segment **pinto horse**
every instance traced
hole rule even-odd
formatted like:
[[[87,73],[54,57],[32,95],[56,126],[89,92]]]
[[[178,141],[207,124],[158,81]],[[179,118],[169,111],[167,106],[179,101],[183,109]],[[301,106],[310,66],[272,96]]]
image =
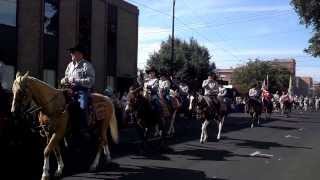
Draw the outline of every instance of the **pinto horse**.
[[[44,163],[43,167],[42,180],[49,179],[50,176],[49,171],[49,156],[53,151],[56,155],[58,166],[56,173],[56,176],[61,176],[63,171],[64,165],[59,146],[60,142],[64,139],[67,127],[70,122],[70,114],[68,110],[68,103],[63,90],[56,89],[41,81],[33,77],[28,76],[28,73],[21,75],[18,72],[12,88],[13,93],[13,97],[11,111],[14,114],[19,114],[23,112],[28,104],[33,101],[36,105],[40,107],[42,112],[48,117],[48,127],[52,127],[50,131],[49,139],[44,151]],[[111,131],[111,135],[114,142],[118,142],[118,131],[114,108],[111,100],[101,94],[93,93],[91,96],[93,105],[99,104],[99,106],[104,110],[100,113],[105,117],[97,122],[96,127],[99,133],[98,138],[98,146],[97,153],[93,162],[90,167],[91,170],[95,170],[99,165],[102,149],[107,160],[110,160],[110,154],[107,137],[107,131],[110,126]]]
[[[201,121],[202,125],[201,130],[200,143],[204,143],[207,142],[208,138],[207,127],[212,121],[216,122],[218,129],[218,133],[216,139],[220,140],[221,135],[221,131],[224,123],[225,117],[226,117],[228,112],[227,106],[220,98],[219,101],[220,106],[219,111],[218,111],[214,105],[209,103],[205,96],[202,95],[198,93],[195,96],[191,95],[190,98],[189,110],[195,112],[196,114],[196,118]]]

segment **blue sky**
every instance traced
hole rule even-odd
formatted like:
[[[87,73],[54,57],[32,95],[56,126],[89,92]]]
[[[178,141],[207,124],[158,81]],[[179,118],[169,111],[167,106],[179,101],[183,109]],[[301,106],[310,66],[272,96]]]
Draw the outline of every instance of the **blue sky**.
[[[303,49],[308,46],[308,40],[311,36],[312,29],[306,29],[304,25],[299,24],[299,19],[297,15],[290,4],[290,0],[188,0],[176,0],[176,37],[187,40],[192,36],[202,45],[206,46],[209,50],[212,56],[211,60],[215,62],[218,68],[223,68],[236,67],[247,62],[248,60],[257,58],[269,60],[275,58],[295,58],[297,62],[297,75],[304,76],[312,76],[315,80],[320,81],[320,58],[316,59],[311,57],[303,52]],[[172,0],[126,0],[129,2],[138,6],[140,12],[139,19],[139,35],[138,64],[139,68],[143,68],[150,54],[155,51],[159,50],[161,41],[166,40],[171,33],[171,24]]]

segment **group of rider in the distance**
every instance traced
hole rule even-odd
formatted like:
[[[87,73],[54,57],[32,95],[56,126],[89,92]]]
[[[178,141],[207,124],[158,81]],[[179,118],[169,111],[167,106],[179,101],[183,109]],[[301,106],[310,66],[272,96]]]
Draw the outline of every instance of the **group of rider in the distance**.
[[[234,109],[242,104],[245,106],[250,100],[264,107],[270,102],[275,112],[283,112],[285,102],[291,105],[293,109],[306,111],[311,109],[317,111],[319,107],[320,98],[316,97],[312,97],[294,96],[289,93],[288,90],[283,90],[281,95],[278,91],[274,94],[269,91],[267,86],[263,85],[262,87],[257,83],[253,84],[246,97],[237,96],[233,93],[228,93],[229,89],[220,84],[218,80],[218,74],[214,71],[209,71],[208,78],[203,81],[200,89],[189,88],[187,81],[177,81],[171,77],[166,72],[162,71],[159,74],[154,67],[146,68],[145,75],[148,76],[137,81],[143,84],[144,96],[149,98],[154,109],[161,111],[160,101],[164,100],[169,106],[172,98],[178,98],[181,105],[187,108],[189,101],[190,95],[194,95],[196,92],[204,95],[205,99],[209,106],[214,106],[214,108],[219,109],[221,103],[228,103],[229,112],[238,112]],[[121,99],[125,99],[123,96]]]

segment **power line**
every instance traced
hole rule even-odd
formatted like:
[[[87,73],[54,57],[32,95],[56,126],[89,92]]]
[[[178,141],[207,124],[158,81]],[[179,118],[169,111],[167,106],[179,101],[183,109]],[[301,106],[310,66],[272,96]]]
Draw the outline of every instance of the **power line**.
[[[214,43],[205,36],[203,35],[193,28],[188,26],[188,25],[181,20],[179,19],[181,18],[176,17],[176,20],[180,22],[182,24],[187,28],[194,32],[210,43],[212,44],[216,44],[215,43]],[[139,4],[154,11],[158,12],[167,16],[172,17],[172,16],[166,13],[164,13],[161,11],[150,7],[142,3],[139,3],[135,1],[131,0],[128,2],[133,2],[137,4]],[[217,46],[219,47],[219,49],[220,49],[227,53],[228,53],[233,57],[238,60],[240,61],[242,60],[238,59],[239,58],[227,50],[225,48]],[[214,45],[216,46],[218,45]]]
[[[216,24],[212,23],[197,24],[195,23],[191,23],[189,24],[193,26],[193,28],[208,28],[213,26],[217,27],[232,24],[237,23],[248,22],[261,19],[267,18],[271,16],[287,15],[291,13],[288,13],[281,12],[279,13],[271,14],[267,15],[257,16],[251,16],[253,17],[248,19],[242,18],[232,17],[229,19],[233,20],[225,23]],[[161,14],[166,16],[172,18],[172,15],[169,14],[157,9],[151,7],[142,3],[134,1],[135,0],[127,0],[128,2],[132,2],[136,4],[138,4],[146,8]],[[185,26],[181,26],[177,25],[177,27],[183,27]],[[234,21],[234,20],[238,20],[239,21]],[[227,19],[226,17],[225,19]]]
[[[251,19],[244,21],[230,22],[219,24],[211,24],[213,23],[207,24],[200,24],[194,25],[194,24],[190,24],[190,26],[192,25],[193,27],[193,29],[208,28],[214,27],[215,28],[230,24],[245,22],[251,22],[253,20],[257,20],[261,18],[262,20],[262,18],[266,18],[269,16],[262,16],[264,17],[254,18],[256,19]],[[161,33],[170,32],[169,28],[168,30],[163,30],[148,32],[145,34]],[[185,31],[188,29],[184,26],[186,25],[181,25],[182,26],[178,26],[176,29],[180,31]],[[269,18],[267,19],[264,20],[273,20]],[[180,27],[184,27],[183,29]],[[273,15],[271,16],[276,16],[274,15]]]
[[[204,39],[208,41],[210,43],[214,44],[212,41],[205,36],[198,32],[194,27],[190,27],[179,18],[176,18],[182,25],[193,32],[197,33],[200,36]],[[144,4],[135,2],[136,1],[131,0],[131,1],[141,5],[152,10],[164,15],[171,17],[173,17],[172,16],[159,10],[152,8]],[[241,58],[239,58],[224,48],[223,47],[219,47],[219,49],[223,50],[226,54],[227,53],[232,56],[237,60],[242,61]],[[258,19],[258,18],[260,19],[262,17],[255,17],[252,19],[248,19],[246,20],[247,22]],[[236,22],[227,22],[229,23],[219,24],[215,26],[230,24],[234,23]],[[282,14],[286,15],[283,13],[277,13],[279,14],[274,14],[271,16],[278,16]],[[212,24],[206,24],[206,26],[201,26],[204,27],[208,27],[214,25]],[[163,31],[157,31],[160,32],[170,32],[165,30]],[[267,16],[263,16],[264,19]],[[287,12],[286,14],[288,14]],[[151,31],[150,33],[152,33]],[[224,39],[223,41],[225,41]],[[216,44],[215,46],[217,46]],[[297,55],[296,57],[298,57]]]
[[[185,1],[186,0],[182,0],[182,1],[187,8],[190,9],[192,16],[197,17],[195,18],[200,20],[202,19],[199,15],[198,17],[198,13],[195,11],[189,6],[187,4]],[[214,32],[218,37],[220,39],[223,41],[225,41],[223,37],[218,32],[214,31]],[[230,53],[231,55],[237,59],[238,59],[238,57],[234,55],[231,53]],[[232,47],[233,46],[227,45],[230,47],[234,50],[236,49]],[[242,61],[241,59],[238,60]]]
[[[253,16],[249,18],[235,18],[228,22],[229,21],[224,21],[224,23],[217,24],[213,23],[201,24],[189,24],[192,25],[196,28],[201,28],[222,27],[226,25],[230,25],[238,23],[251,22],[258,20],[264,19],[267,20],[273,20],[269,17],[284,15],[289,15],[292,13],[283,12],[279,13],[266,15],[257,16]]]

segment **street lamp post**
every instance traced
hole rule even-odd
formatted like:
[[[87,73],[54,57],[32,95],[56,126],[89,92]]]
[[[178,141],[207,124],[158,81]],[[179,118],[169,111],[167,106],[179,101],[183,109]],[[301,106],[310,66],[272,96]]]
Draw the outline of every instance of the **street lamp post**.
[[[172,42],[171,47],[171,75],[173,75],[173,71],[174,57],[174,32],[175,16],[175,0],[173,0],[173,8],[172,23],[172,38],[171,36],[172,40],[171,38],[172,41],[171,44]]]

